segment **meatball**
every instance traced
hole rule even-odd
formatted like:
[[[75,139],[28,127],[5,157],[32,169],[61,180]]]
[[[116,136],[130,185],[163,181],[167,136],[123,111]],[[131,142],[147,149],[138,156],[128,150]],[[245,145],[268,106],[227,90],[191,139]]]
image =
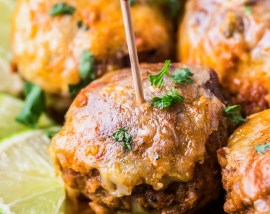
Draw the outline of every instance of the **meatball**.
[[[65,0],[64,2],[60,0],[18,0],[13,23],[12,40],[12,46],[14,58],[14,63],[17,65],[19,73],[28,81],[36,83],[49,93],[53,93],[58,95],[67,96],[69,86],[79,84],[81,80],[79,70],[84,57],[90,58],[94,68],[94,72],[93,76],[98,77],[108,71],[124,67],[129,63],[128,52],[126,44],[125,35],[120,4],[120,0],[97,0],[93,1],[77,0]],[[134,23],[134,27],[136,38],[136,43],[141,62],[157,62],[169,58],[172,44],[171,37],[172,26],[170,22],[162,12],[160,7],[153,3],[149,5],[143,2],[135,2],[131,8]]]
[[[228,147],[223,148],[218,151],[218,156],[219,162],[222,168],[222,177],[223,185],[227,193],[226,201],[224,208],[227,213],[233,213],[250,214],[254,213],[259,214],[263,214],[270,213],[270,182],[269,184],[270,176],[270,153],[268,150],[270,147],[270,110],[266,110],[262,112],[249,117],[249,121],[237,129],[230,138],[229,141]]]
[[[179,32],[178,56],[183,62],[203,64],[211,67],[216,70],[223,85],[236,97],[236,101],[242,104],[245,114],[248,115],[266,109],[270,103],[270,66],[269,62],[270,52],[270,44],[269,40],[270,34],[270,2],[262,0],[233,0],[229,1],[219,0],[190,0],[186,6],[186,13]]]
[[[218,196],[221,185],[216,153],[217,149],[225,145],[227,138],[227,120],[223,114],[225,107],[223,99],[222,90],[219,85],[217,75],[208,68],[199,66],[188,66],[180,64],[171,64],[170,69],[170,75],[179,69],[188,68],[193,75],[193,83],[175,84],[170,76],[164,76],[164,86],[160,88],[151,86],[149,81],[148,74],[153,74],[162,69],[163,64],[145,64],[140,67],[146,102],[138,107],[133,88],[131,71],[127,69],[109,73],[85,88],[79,93],[67,113],[65,123],[61,131],[54,137],[50,150],[54,162],[68,187],[78,191],[89,198],[90,206],[96,213],[109,212],[115,213],[120,209],[128,212],[141,210],[157,213],[176,213],[193,212]],[[162,110],[151,105],[150,100],[154,97],[160,97],[173,88],[184,97],[184,101]],[[132,137],[132,141],[128,150],[122,143],[115,141],[113,136],[119,129],[126,130],[127,138]]]

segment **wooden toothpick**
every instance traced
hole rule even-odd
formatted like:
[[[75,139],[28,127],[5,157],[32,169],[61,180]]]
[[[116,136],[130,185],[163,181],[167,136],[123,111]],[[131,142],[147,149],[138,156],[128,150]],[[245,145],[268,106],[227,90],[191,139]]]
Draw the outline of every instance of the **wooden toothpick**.
[[[129,0],[119,0],[121,1],[121,5],[124,23],[126,35],[128,49],[130,58],[132,73],[133,79],[133,83],[138,104],[140,104],[144,103],[144,96],[141,78],[139,67],[139,63],[136,45],[135,42],[135,38],[132,21],[131,16]]]

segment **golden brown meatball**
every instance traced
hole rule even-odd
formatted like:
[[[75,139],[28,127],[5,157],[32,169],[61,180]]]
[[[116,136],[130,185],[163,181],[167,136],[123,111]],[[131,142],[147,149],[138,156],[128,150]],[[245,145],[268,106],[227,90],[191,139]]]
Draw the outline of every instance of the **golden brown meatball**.
[[[186,6],[186,13],[178,35],[179,40],[178,51],[179,57],[183,62],[203,64],[211,67],[218,72],[219,77],[222,83],[232,94],[236,94],[237,102],[242,103],[246,114],[250,114],[268,108],[270,101],[270,66],[269,62],[270,52],[270,44],[269,40],[270,36],[270,2],[263,0],[233,0],[229,1],[221,0],[190,0]]]
[[[63,1],[59,0],[18,0],[13,23],[13,30],[12,41],[14,60],[18,67],[20,74],[27,80],[35,83],[41,86],[46,92],[58,94],[68,95],[68,85],[75,85],[80,82],[79,67],[82,60],[83,51],[87,50],[89,55],[94,57],[95,76],[98,77],[108,71],[127,65],[128,61],[128,53],[126,45],[124,29],[119,0],[97,0],[93,1],[77,0],[67,0]],[[171,47],[171,24],[165,17],[160,8],[154,4],[149,5],[144,3],[138,2],[131,7],[135,31],[137,48],[142,61],[155,62],[169,58]],[[53,13],[53,9],[59,9],[59,13]]]
[[[230,136],[228,147],[220,149],[218,152],[219,161],[222,168],[222,175],[223,185],[227,193],[226,201],[224,208],[227,213],[255,214],[265,214],[270,213],[270,151],[267,150],[270,148],[270,110],[266,110],[262,112],[249,117],[249,121],[237,129],[231,137]]]
[[[227,121],[223,114],[225,106],[222,100],[222,91],[218,83],[217,75],[208,68],[199,66],[188,66],[193,76],[194,83],[175,84],[170,77],[165,76],[165,85],[161,88],[151,86],[148,76],[162,69],[163,64],[141,65],[142,79],[146,102],[140,106],[136,104],[134,91],[132,85],[131,71],[127,69],[107,74],[81,91],[72,104],[66,116],[66,122],[60,133],[54,137],[50,150],[54,161],[59,169],[67,186],[76,190],[88,197],[90,201],[90,207],[97,213],[107,212],[115,213],[120,209],[128,212],[138,210],[156,213],[178,213],[193,212],[218,196],[220,187],[219,170],[216,157],[216,150],[226,143],[227,137]],[[184,101],[162,110],[152,106],[150,102],[151,98],[163,95],[172,90],[172,86],[184,97]],[[116,131],[123,128],[133,138],[129,148],[114,140],[113,136]],[[179,64],[173,64],[170,68],[170,74],[187,66]]]

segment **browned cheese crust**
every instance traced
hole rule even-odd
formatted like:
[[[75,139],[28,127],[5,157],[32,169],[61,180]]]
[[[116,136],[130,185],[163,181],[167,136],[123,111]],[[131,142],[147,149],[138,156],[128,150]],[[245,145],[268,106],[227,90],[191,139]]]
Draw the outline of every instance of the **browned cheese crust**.
[[[93,1],[77,0],[18,0],[16,3],[16,10],[13,21],[12,36],[12,45],[14,61],[18,68],[20,74],[27,80],[35,83],[41,86],[46,92],[62,95],[68,95],[68,85],[73,85],[79,83],[80,79],[78,69],[79,69],[80,57],[84,49],[88,50],[95,58],[95,67],[97,77],[109,71],[125,67],[128,63],[128,54],[125,37],[123,22],[119,0],[97,0]],[[147,4],[142,2],[138,2],[131,7],[131,10],[136,38],[136,43],[141,62],[159,62],[164,60],[170,58],[172,41],[171,37],[172,33],[172,27],[170,22],[161,11],[161,8],[154,4]],[[73,15],[51,16],[50,12],[54,5],[64,2],[76,9]],[[79,21],[85,26],[80,28],[77,26]],[[90,28],[87,31],[84,27]]]
[[[269,61],[270,55],[270,1],[262,0],[233,0],[229,1],[223,0],[190,0],[186,6],[186,13],[179,32],[178,56],[183,62],[190,63],[196,63],[209,66],[216,70],[222,83],[230,92],[236,96],[236,101],[243,105],[244,111],[247,115],[266,109],[270,103],[270,65]]]
[[[265,144],[270,142],[270,110],[266,110],[262,112],[254,115],[249,118],[249,121],[237,129],[231,137],[230,136],[228,147],[220,149],[218,152],[218,156],[219,162],[222,167],[222,177],[223,185],[227,193],[226,201],[224,208],[227,213],[248,214],[266,214],[270,213],[270,150],[264,154],[260,154],[256,151],[255,147],[259,145]]]
[[[79,191],[89,198],[91,207],[96,213],[109,212],[115,213],[119,209],[135,212],[134,210],[143,209],[148,212],[159,213],[179,213],[192,212],[218,196],[220,183],[216,155],[216,150],[225,144],[227,137],[227,121],[223,114],[225,106],[222,101],[222,91],[218,83],[216,74],[208,68],[199,66],[188,66],[193,73],[194,84],[175,85],[170,77],[165,76],[165,84],[162,88],[152,87],[147,75],[161,70],[164,64],[141,65],[141,71],[146,102],[139,107],[136,103],[132,82],[131,71],[127,69],[107,74],[102,78],[94,82],[80,92],[68,111],[65,124],[61,131],[53,140],[50,150],[54,161],[67,185]],[[151,98],[165,94],[174,87],[185,98],[184,102],[162,110],[152,107],[150,103]],[[125,126],[133,138],[131,151],[125,151],[121,143],[112,140],[113,133]],[[187,66],[180,64],[173,64],[170,68],[170,73]]]

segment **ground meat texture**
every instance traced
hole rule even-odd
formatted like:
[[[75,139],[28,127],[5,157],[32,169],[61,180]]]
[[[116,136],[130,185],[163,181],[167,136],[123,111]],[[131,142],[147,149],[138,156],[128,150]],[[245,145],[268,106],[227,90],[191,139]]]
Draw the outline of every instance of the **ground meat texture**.
[[[218,156],[219,162],[222,168],[222,179],[224,188],[227,192],[226,201],[224,208],[227,213],[254,214],[252,213],[261,214],[270,213],[270,185],[269,181],[270,177],[270,152],[266,150],[264,154],[259,154],[255,146],[266,144],[270,142],[270,110],[265,110],[263,112],[250,116],[248,122],[239,127],[230,138],[229,141],[228,146],[223,148],[218,151]]]
[[[178,58],[186,63],[194,63],[206,65],[212,67],[218,74],[221,82],[236,99],[237,103],[243,104],[244,113],[247,115],[261,111],[268,108],[270,103],[270,66],[269,62],[270,52],[270,44],[269,40],[270,34],[270,2],[261,0],[234,0],[230,1],[218,0],[190,0],[186,5],[185,15],[180,27],[178,35],[179,40],[178,45]]]
[[[33,0],[17,0],[12,30],[12,46],[14,61],[22,77],[41,86],[47,92],[64,96],[68,96],[68,86],[80,83],[79,67],[83,50],[88,50],[93,56],[95,60],[94,64],[96,77],[100,77],[106,72],[125,67],[129,64],[128,53],[120,4],[120,0],[97,0],[93,1],[77,0],[41,0],[37,1]],[[171,54],[172,40],[171,42],[172,28],[171,19],[164,14],[158,4],[147,4],[143,1],[135,3],[131,8],[137,47],[139,56],[141,62],[159,62],[169,58]],[[55,5],[60,3],[64,3],[75,8],[74,14],[51,16],[50,12]]]
[[[218,197],[220,187],[219,170],[215,151],[225,145],[227,138],[227,121],[224,115],[225,107],[221,89],[217,81],[217,76],[211,69],[200,66],[190,66],[179,64],[173,64],[169,67],[171,76],[177,69],[189,68],[193,75],[194,82],[189,84],[175,84],[170,76],[164,76],[165,85],[161,88],[151,86],[148,76],[161,70],[164,64],[145,64],[140,67],[146,103],[137,106],[133,87],[131,71],[127,69],[108,74],[91,84],[80,92],[71,106],[66,116],[66,121],[60,133],[54,137],[49,151],[67,186],[76,190],[89,198],[91,208],[97,213],[135,212],[133,210],[142,210],[147,213],[180,213],[193,212],[212,200]],[[163,95],[172,90],[173,86],[184,98],[184,102],[176,104],[163,110],[153,107],[150,102],[151,98]],[[126,127],[128,132],[132,137],[131,151],[125,151],[122,144],[112,139],[112,134],[122,127]]]

